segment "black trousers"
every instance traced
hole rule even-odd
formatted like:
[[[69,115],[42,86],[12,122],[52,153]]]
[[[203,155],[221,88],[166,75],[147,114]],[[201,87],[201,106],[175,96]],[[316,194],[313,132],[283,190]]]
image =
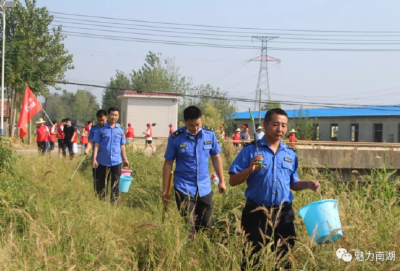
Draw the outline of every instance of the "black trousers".
[[[65,158],[66,154],[66,146],[64,142],[64,139],[58,139],[58,148],[62,150],[62,156],[64,156]]]
[[[64,146],[68,149],[71,160],[74,158],[73,146],[73,142],[72,142],[69,140],[64,140]],[[63,152],[64,154],[64,151]]]
[[[195,233],[202,229],[210,229],[212,225],[212,212],[213,208],[212,193],[202,197],[199,197],[198,190],[195,197],[191,197],[188,195],[186,195],[177,189],[175,187],[175,195],[177,207],[181,214],[191,226],[189,238],[193,239]]]
[[[95,188],[96,192],[101,200],[105,200],[108,193],[108,185],[110,182],[111,188],[111,196],[110,194],[111,203],[117,203],[119,196],[119,182],[121,174],[121,168],[122,164],[110,167],[103,166],[100,163],[94,173],[96,177],[95,184]]]
[[[39,154],[44,155],[46,152],[46,142],[37,142],[37,143]]]
[[[261,248],[273,240],[274,242],[272,249],[273,251],[277,251],[276,255],[278,255],[276,261],[280,262],[280,258],[284,257],[288,253],[289,249],[295,245],[295,236],[296,238],[295,228],[293,223],[294,219],[294,212],[291,204],[284,205],[280,212],[279,217],[278,214],[279,208],[267,208],[270,215],[268,217],[264,210],[253,211],[261,206],[247,200],[244,210],[243,209],[241,224],[246,234],[248,234],[247,240],[251,245],[253,249],[251,254],[253,255],[259,252]],[[242,270],[245,270],[259,263],[259,257],[262,255],[258,255],[254,260],[252,265],[248,264],[244,256],[243,255]],[[284,270],[291,269],[291,265],[289,261],[282,263],[279,266],[284,267]],[[260,232],[271,238],[272,239],[264,238]],[[278,243],[278,239],[280,242],[279,247],[277,247]],[[275,225],[275,229],[270,224]],[[276,266],[277,270],[279,270],[278,266]]]

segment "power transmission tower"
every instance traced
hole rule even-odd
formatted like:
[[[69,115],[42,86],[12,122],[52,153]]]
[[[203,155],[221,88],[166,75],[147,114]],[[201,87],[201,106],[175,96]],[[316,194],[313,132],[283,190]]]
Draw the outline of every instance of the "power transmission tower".
[[[266,93],[269,101],[271,101],[269,86],[268,69],[268,62],[280,62],[280,60],[267,55],[267,45],[268,41],[279,37],[275,36],[253,36],[253,38],[261,41],[261,56],[251,60],[254,61],[260,61],[260,67],[258,81],[255,98],[254,106],[254,110],[257,110],[257,102],[258,100],[259,120],[259,125],[261,125],[261,112],[262,96],[262,92]]]

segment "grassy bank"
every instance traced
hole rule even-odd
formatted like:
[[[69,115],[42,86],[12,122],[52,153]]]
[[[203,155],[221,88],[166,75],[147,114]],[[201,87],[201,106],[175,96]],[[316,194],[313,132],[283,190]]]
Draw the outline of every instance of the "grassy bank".
[[[239,270],[244,240],[240,225],[241,211],[244,205],[243,187],[228,187],[226,194],[220,195],[214,187],[214,223],[212,232],[208,235],[199,234],[193,242],[187,241],[188,229],[178,213],[174,204],[170,206],[165,223],[161,224],[161,176],[163,159],[158,155],[149,156],[137,151],[128,155],[136,176],[128,194],[121,194],[120,206],[116,207],[96,199],[93,194],[93,186],[90,167],[88,162],[69,184],[68,180],[82,157],[74,161],[45,157],[19,157],[11,171],[1,173],[0,192],[0,270]],[[311,242],[301,218],[296,217],[295,223],[299,239],[290,258],[294,263],[296,270],[400,270],[400,216],[398,184],[388,184],[388,172],[380,171],[375,172],[370,184],[335,184],[331,182],[329,172],[321,176],[316,171],[301,171],[303,179],[322,178],[323,197],[337,199],[345,236],[334,244],[318,245]],[[336,259],[337,248],[346,248],[354,256],[354,251],[375,252],[395,251],[398,258],[395,262],[383,261],[354,262],[349,263]],[[293,205],[296,211],[319,197],[310,191],[295,192]],[[263,264],[270,266],[274,261],[274,255],[266,251]]]

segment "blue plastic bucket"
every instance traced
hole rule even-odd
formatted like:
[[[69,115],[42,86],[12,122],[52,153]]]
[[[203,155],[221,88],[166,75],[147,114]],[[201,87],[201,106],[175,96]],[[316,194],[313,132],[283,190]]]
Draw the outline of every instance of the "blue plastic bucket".
[[[131,176],[125,175],[121,175],[119,182],[119,191],[123,193],[127,193],[129,190],[131,183],[133,179]]]
[[[324,242],[327,243],[331,243],[337,241],[344,235],[341,229],[341,225],[338,208],[339,201],[332,199],[324,200],[313,202],[305,206],[298,211],[298,215],[302,218],[306,226],[309,235],[315,242],[319,244]]]

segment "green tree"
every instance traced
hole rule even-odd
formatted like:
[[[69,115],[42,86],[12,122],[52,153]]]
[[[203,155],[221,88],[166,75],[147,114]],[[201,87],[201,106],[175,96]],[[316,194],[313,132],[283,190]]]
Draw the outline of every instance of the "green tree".
[[[95,96],[86,90],[78,90],[75,94],[68,92],[64,90],[62,96],[57,93],[49,95],[47,99],[46,110],[51,119],[55,119],[60,122],[63,119],[68,117],[74,119],[76,119],[84,123],[95,118],[95,114],[99,107]]]
[[[223,120],[221,124],[217,127],[212,127],[215,129],[219,129],[220,125],[224,125],[226,132],[229,133],[233,132],[234,125],[234,121],[231,117],[237,110],[235,103],[231,101],[227,98],[226,94],[220,92],[218,88],[216,89],[209,85],[200,85],[199,87],[187,89],[187,93],[192,97],[185,97],[184,101],[181,103],[178,118],[179,116],[179,120],[183,120],[183,109],[190,105],[194,105],[200,108],[204,112],[208,105],[212,105],[217,111]]]
[[[270,101],[267,102],[262,105],[262,106],[261,110],[263,111],[267,111],[274,108],[281,108],[281,106],[280,102]]]
[[[184,94],[186,90],[190,85],[190,81],[188,84],[188,79],[179,73],[179,68],[175,66],[173,59],[168,59],[164,60],[164,65],[162,65],[161,54],[156,54],[152,52],[149,52],[146,57],[145,61],[146,61],[142,68],[136,71],[134,70],[130,75],[133,89],[142,91],[163,92],[178,92]]]
[[[206,103],[203,110],[203,115],[202,119],[203,125],[213,128],[215,131],[219,131],[219,127],[224,123],[224,121],[219,110],[210,103]]]
[[[118,70],[117,69],[115,77],[111,77],[109,82],[108,85],[109,88],[105,89],[103,93],[102,106],[102,108],[106,110],[111,107],[114,106],[121,107],[121,102],[117,99],[118,93],[122,90],[110,89],[112,88],[131,89],[132,87],[129,77],[123,72]]]
[[[45,7],[40,8],[36,6],[37,0],[25,0],[25,6],[18,0],[15,8],[7,9],[6,38],[6,50],[5,85],[10,91],[9,96],[13,98],[12,108],[18,108],[21,101],[26,83],[36,95],[41,95],[46,97],[49,93],[50,86],[60,89],[51,81],[63,80],[65,72],[69,69],[73,69],[72,61],[72,57],[65,48],[63,42],[65,37],[61,33],[61,26],[51,28],[50,26],[54,18]],[[11,127],[14,127],[15,116],[11,116],[13,121]],[[0,30],[0,38],[2,35],[2,30]],[[18,104],[15,103],[18,98]]]
[[[291,120],[289,124],[289,129],[295,129],[297,133],[296,132],[296,137],[301,140],[317,140],[319,137],[317,128],[318,126],[318,119],[316,118],[310,118],[309,115],[309,111],[307,110],[303,110],[302,107],[298,110],[297,115],[295,112],[294,116],[290,116],[288,117],[292,119]]]

